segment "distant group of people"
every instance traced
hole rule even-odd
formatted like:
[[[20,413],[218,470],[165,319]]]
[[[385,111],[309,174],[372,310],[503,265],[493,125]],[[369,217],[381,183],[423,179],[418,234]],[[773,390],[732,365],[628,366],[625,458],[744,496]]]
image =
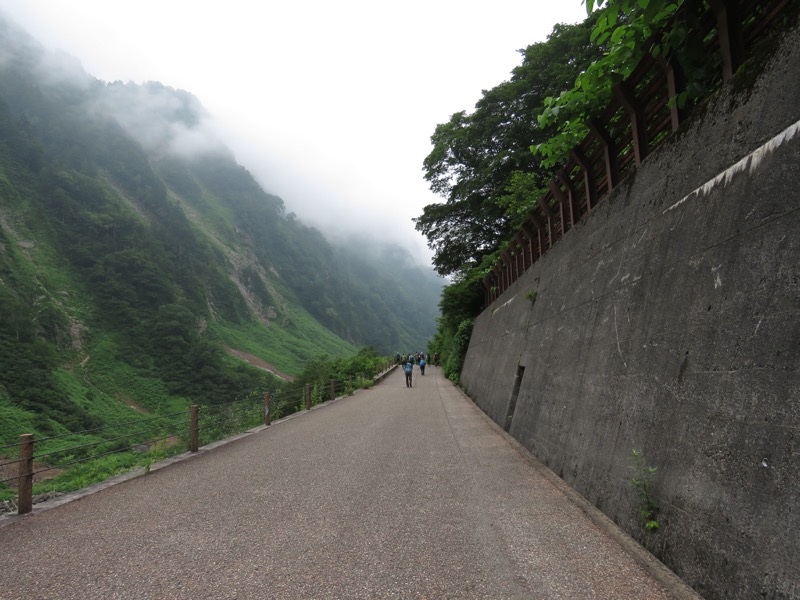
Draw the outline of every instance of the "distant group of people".
[[[418,365],[420,369],[420,374],[424,377],[426,365],[431,364],[431,360],[436,367],[439,363],[439,354],[435,352],[432,358],[430,353],[427,354],[420,352],[418,353],[412,353],[402,356],[397,352],[395,359],[397,363],[402,365],[405,376],[406,387],[413,387],[412,377],[414,364]]]

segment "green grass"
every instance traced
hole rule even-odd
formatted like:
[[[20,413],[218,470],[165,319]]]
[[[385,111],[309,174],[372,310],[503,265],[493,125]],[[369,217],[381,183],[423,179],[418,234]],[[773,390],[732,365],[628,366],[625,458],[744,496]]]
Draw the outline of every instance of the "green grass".
[[[0,397],[0,445],[4,446],[17,443],[20,435],[26,433],[32,433],[36,430],[35,421],[36,415],[12,405],[8,400]],[[8,454],[6,450],[0,450],[0,455]]]
[[[119,358],[119,346],[112,335],[96,331],[87,345],[71,356],[72,362],[53,371],[54,380],[69,400],[105,426],[101,431],[70,433],[57,423],[49,422],[49,439],[42,440],[42,417],[13,405],[11,400],[0,395],[0,445],[11,444],[10,448],[0,450],[0,454],[15,459],[20,433],[34,433],[35,455],[51,454],[36,460],[37,464],[58,468],[57,477],[34,485],[34,495],[52,491],[65,492],[75,490],[138,467],[145,467],[161,457],[187,450],[189,399],[168,394],[161,380],[147,377]],[[261,357],[288,373],[300,373],[308,361],[326,353],[334,358],[355,354],[355,348],[328,331],[300,309],[292,309],[292,324],[286,327],[275,324],[267,327],[258,324],[235,326],[218,322],[212,325],[215,334],[228,345]],[[263,407],[257,402],[246,408],[222,408],[224,420],[205,427],[201,442],[206,443],[258,425],[263,418]],[[149,451],[142,444],[145,440],[163,437],[169,433],[176,436],[168,447],[162,443]],[[0,484],[0,500],[16,497],[17,489]],[[171,415],[163,424],[147,420],[159,415]],[[128,449],[139,444],[138,452]],[[225,358],[233,364],[235,359]]]
[[[189,400],[168,394],[161,381],[142,376],[116,356],[117,347],[111,336],[101,336],[84,349],[86,360],[55,369],[53,377],[59,388],[76,407],[82,409],[105,427],[99,431],[70,433],[58,423],[26,410],[14,405],[10,399],[0,396],[0,445],[11,447],[0,449],[0,455],[14,459],[18,454],[17,446],[21,433],[34,433],[35,455],[51,454],[36,462],[56,467],[79,461],[91,459],[91,463],[74,465],[51,481],[33,486],[35,495],[44,491],[71,491],[110,477],[120,472],[153,462],[152,452],[123,452],[125,448],[172,433],[186,438],[189,421]],[[16,497],[16,490],[0,484],[0,499]],[[157,415],[176,415],[160,420],[152,421]],[[123,451],[118,454],[93,458],[113,451]],[[177,451],[186,451],[186,445],[183,441]]]
[[[34,437],[35,472],[48,467],[55,477],[33,484],[33,494],[38,495],[51,492],[68,492],[80,489],[140,467],[147,469],[154,463],[168,457],[188,451],[189,424],[188,409],[184,414],[161,421],[141,415],[138,423],[134,420],[112,423],[101,430],[66,435],[38,441]],[[200,413],[201,446],[263,424],[263,404],[260,398],[252,398],[244,401],[211,407],[202,407]],[[33,415],[26,415],[0,403],[0,417],[11,417],[3,420],[4,425],[13,429],[31,424]],[[5,484],[0,484],[0,500],[16,499],[17,489]],[[13,459],[18,455],[15,447],[3,453]]]
[[[107,404],[110,398],[120,406],[126,407],[129,413],[142,410],[148,413],[167,414],[188,409],[191,403],[188,399],[168,393],[162,381],[154,377],[147,377],[118,358],[118,347],[112,336],[100,336],[88,350],[88,359],[81,368],[83,376],[103,403]],[[114,409],[97,407],[98,411]]]
[[[140,468],[149,469],[150,465],[172,455],[178,454],[186,451],[188,447],[184,444],[167,447],[161,446],[146,452],[130,451],[116,453],[79,464],[72,465],[61,472],[54,470],[55,477],[33,484],[33,496],[52,492],[65,493],[79,490],[121,474]],[[0,501],[16,499],[17,495],[17,489],[0,485]]]
[[[269,326],[257,324],[243,325],[234,325],[215,321],[211,326],[215,335],[227,345],[235,349],[252,354],[268,362],[287,374],[295,375],[301,372],[308,361],[323,355],[338,358],[354,354],[357,350],[355,346],[343,340],[325,328],[303,310],[295,307],[289,307],[288,320],[271,322]]]
[[[186,399],[171,398],[150,415],[132,409],[109,393],[119,382],[113,375],[127,382],[126,397],[142,398],[144,394],[155,392],[164,401],[163,388],[153,382],[127,371],[111,358],[107,358],[107,365],[100,361],[99,372],[106,365],[110,370],[104,377],[92,374],[93,386],[86,388],[87,375],[83,369],[59,370],[57,377],[61,388],[67,391],[71,400],[106,424],[102,429],[71,433],[59,428],[47,438],[34,437],[35,471],[50,467],[51,479],[34,484],[33,491],[34,496],[46,493],[74,491],[140,467],[148,469],[152,463],[188,450],[189,414]],[[204,445],[260,425],[264,417],[262,398],[256,393],[244,400],[225,404],[200,407],[200,444]],[[347,370],[372,372],[386,357],[366,357],[363,352],[340,361],[320,359],[318,367],[327,369],[322,380],[313,380],[311,393],[313,405],[329,399],[328,379],[335,376],[347,382]],[[0,453],[13,459],[18,455],[16,444],[20,433],[36,433],[37,416],[13,406],[5,399],[0,398],[0,434],[15,445]],[[272,409],[274,419],[302,408],[302,398],[288,391],[278,395]],[[17,489],[0,483],[0,500],[16,499]],[[368,387],[373,383],[371,378],[354,377],[354,387]],[[159,414],[164,415],[166,406],[179,411],[177,415],[167,415],[164,419],[153,418]],[[107,339],[92,349],[113,349],[113,343]],[[338,365],[342,372],[330,371]],[[99,381],[105,388],[95,385]]]

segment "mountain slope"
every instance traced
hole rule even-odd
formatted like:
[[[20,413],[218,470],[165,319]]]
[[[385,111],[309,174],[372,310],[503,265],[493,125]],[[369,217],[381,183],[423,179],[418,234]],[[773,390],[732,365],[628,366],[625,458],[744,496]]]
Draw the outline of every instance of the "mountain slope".
[[[288,374],[298,373],[307,361],[319,355],[344,356],[366,344],[388,353],[422,348],[434,331],[440,282],[430,273],[415,267],[402,248],[357,254],[331,245],[320,233],[287,214],[282,200],[265,192],[206,127],[207,115],[194,96],[159,85],[106,84],[92,78],[67,58],[49,55],[36,42],[0,18],[0,419],[3,431],[30,429],[52,432],[85,428],[125,415],[132,407],[159,412],[191,402],[218,402],[278,384],[225,351],[227,347],[258,356]]]

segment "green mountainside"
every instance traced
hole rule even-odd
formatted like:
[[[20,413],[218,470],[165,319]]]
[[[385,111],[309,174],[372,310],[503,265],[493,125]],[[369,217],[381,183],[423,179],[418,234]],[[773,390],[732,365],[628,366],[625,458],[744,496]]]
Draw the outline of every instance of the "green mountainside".
[[[401,247],[365,248],[363,244],[336,246],[288,212],[281,198],[266,193],[223,145],[205,132],[206,113],[193,95],[154,83],[143,85],[101,82],[89,76],[70,58],[49,54],[36,42],[0,17],[0,431],[12,442],[10,433],[80,430],[125,417],[132,410],[161,411],[195,402],[217,402],[268,388],[270,377],[230,354],[229,349],[252,354],[290,375],[300,374],[307,363],[321,356],[345,357],[368,345],[383,354],[423,350],[435,331],[442,281],[430,271],[415,265],[410,255]]]

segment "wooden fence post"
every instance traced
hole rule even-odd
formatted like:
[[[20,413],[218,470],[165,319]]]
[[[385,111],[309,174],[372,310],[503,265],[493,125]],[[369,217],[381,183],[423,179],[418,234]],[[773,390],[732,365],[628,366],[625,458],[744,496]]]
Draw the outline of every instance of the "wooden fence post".
[[[623,107],[628,116],[630,121],[632,141],[637,168],[647,156],[649,151],[646,127],[646,114],[644,108],[632,89],[625,82],[621,82],[613,86],[613,92]]]
[[[264,418],[264,422],[265,426],[271,426],[270,403],[270,392],[268,391],[263,394],[264,399],[265,409]]]
[[[619,184],[619,165],[617,145],[603,123],[598,119],[591,119],[588,123],[589,129],[593,132],[603,148],[604,163],[606,174],[606,193],[609,194]]]
[[[18,514],[26,514],[32,512],[33,460],[33,434],[21,434],[19,442],[18,483]]]
[[[310,411],[311,407],[311,387],[310,383],[306,383],[304,392],[305,398],[305,409]]]
[[[686,78],[682,68],[676,59],[673,57],[667,60],[662,57],[659,61],[667,81],[670,113],[672,133],[677,132],[685,117],[686,111],[678,104],[678,97],[681,92],[686,89]]]
[[[198,405],[192,405],[191,408],[190,440],[190,451],[194,453],[198,452],[199,446],[199,409]]]
[[[744,54],[741,29],[741,19],[738,8],[738,3],[731,0],[710,0],[709,3],[716,17],[717,31],[722,60],[723,74],[723,81],[729,81],[742,63]]]
[[[597,204],[597,189],[596,178],[593,166],[587,157],[577,146],[570,151],[570,155],[580,168],[583,174],[585,192],[587,207],[587,212],[591,212]]]

